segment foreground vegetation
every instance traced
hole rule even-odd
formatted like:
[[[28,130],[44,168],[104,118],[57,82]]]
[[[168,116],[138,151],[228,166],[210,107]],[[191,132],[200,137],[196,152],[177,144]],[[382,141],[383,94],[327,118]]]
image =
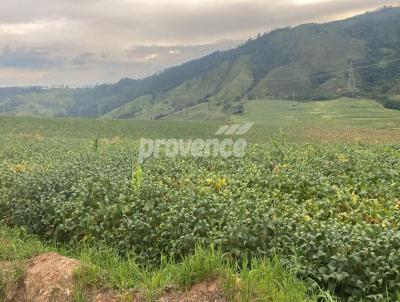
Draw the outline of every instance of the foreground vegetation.
[[[138,152],[136,142],[118,138],[98,140],[95,144],[92,139],[48,138],[38,136],[4,136],[0,152],[0,220],[11,227],[23,227],[30,233],[60,244],[74,246],[78,242],[91,246],[101,243],[125,257],[133,253],[137,262],[148,267],[160,266],[161,255],[179,262],[194,253],[196,245],[205,246],[212,245],[239,263],[249,258],[271,258],[278,254],[283,265],[305,280],[312,279],[321,287],[348,301],[396,301],[400,286],[400,219],[400,149],[398,145],[290,144],[281,141],[265,145],[253,145],[243,159],[187,158],[149,160],[140,167],[136,165]]]
[[[133,254],[122,258],[116,251],[104,246],[90,247],[82,245],[67,249],[43,244],[36,238],[21,230],[10,229],[1,225],[0,230],[0,300],[3,300],[7,287],[18,282],[23,279],[26,267],[25,262],[28,258],[51,251],[57,251],[80,260],[81,264],[75,273],[75,287],[73,294],[74,301],[90,301],[92,292],[110,290],[118,294],[121,301],[134,301],[134,295],[140,294],[148,301],[153,301],[160,297],[167,288],[184,291],[189,289],[193,284],[206,280],[218,279],[224,295],[231,301],[252,301],[256,300],[281,301],[315,301],[319,299],[325,301],[333,301],[329,295],[319,290],[310,291],[307,286],[296,278],[295,274],[284,269],[277,259],[272,261],[259,259],[253,259],[250,263],[244,262],[239,266],[225,256],[218,250],[196,248],[193,255],[186,257],[179,263],[164,258],[159,268],[147,268],[139,264]],[[7,271],[2,268],[1,263],[10,263]]]

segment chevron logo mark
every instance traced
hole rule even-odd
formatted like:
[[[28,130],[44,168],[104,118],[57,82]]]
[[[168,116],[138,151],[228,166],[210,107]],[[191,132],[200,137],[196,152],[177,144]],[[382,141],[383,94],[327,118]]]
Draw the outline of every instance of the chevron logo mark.
[[[238,136],[243,135],[247,133],[253,127],[254,123],[253,123],[248,122],[243,124],[225,125],[223,126],[218,129],[215,134],[217,136],[223,135],[227,136],[236,135]]]

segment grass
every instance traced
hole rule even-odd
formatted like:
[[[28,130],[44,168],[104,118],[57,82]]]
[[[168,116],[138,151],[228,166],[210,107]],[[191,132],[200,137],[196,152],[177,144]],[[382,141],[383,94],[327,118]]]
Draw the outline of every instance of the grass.
[[[245,106],[245,114],[233,117],[231,122],[241,122],[250,121],[255,123],[250,138],[257,142],[265,142],[281,133],[285,135],[289,141],[322,142],[331,142],[340,143],[344,142],[389,143],[396,143],[400,141],[400,111],[386,109],[380,104],[372,100],[342,98],[337,100],[308,102],[292,102],[284,100],[256,100],[247,102]]]
[[[56,248],[51,244],[44,244],[34,237],[21,230],[13,229],[2,226],[0,230],[0,263],[7,261],[13,265],[12,272],[6,271],[0,265],[0,299],[4,297],[7,286],[20,282],[25,274],[24,261],[39,254],[51,251],[57,251],[61,254],[79,259],[82,264],[75,273],[76,284],[73,294],[75,302],[89,301],[92,294],[101,291],[110,291],[118,293],[121,301],[132,299],[133,294],[140,293],[149,301],[156,301],[164,292],[168,288],[178,291],[186,291],[193,285],[202,281],[218,279],[223,292],[230,301],[272,301],[276,302],[285,301],[316,301],[322,297],[330,297],[321,291],[310,290],[309,284],[303,282],[297,278],[295,272],[290,272],[283,268],[278,259],[253,259],[240,265],[228,258],[217,249],[211,248],[205,249],[198,247],[192,255],[185,257],[182,261],[177,262],[163,258],[159,267],[144,267],[137,263],[134,255],[121,258],[116,251],[104,246],[93,247],[81,245],[71,249]],[[326,299],[322,301],[332,301]]]
[[[222,107],[215,104],[207,102],[208,103],[202,103],[186,109],[171,114],[164,118],[166,120],[181,120],[185,121],[192,120],[196,121],[200,120],[211,121],[226,121],[227,117],[223,111],[222,112]]]
[[[23,279],[26,271],[25,264],[26,263],[20,262],[16,262],[6,267],[2,267],[0,264],[0,300],[4,299],[5,295],[6,297],[7,290],[10,286],[17,287]]]
[[[139,140],[143,138],[212,138],[219,127],[226,124],[251,121],[256,124],[246,136],[248,140],[259,143],[265,143],[283,136],[292,141],[303,141],[310,142],[329,140],[336,142],[351,142],[360,141],[376,143],[394,143],[400,141],[400,111],[385,109],[379,104],[372,100],[346,99],[339,100],[315,102],[299,102],[293,103],[283,100],[257,100],[246,103],[245,114],[237,116],[231,116],[231,121],[190,121],[185,117],[189,111],[177,113],[173,116],[174,120],[141,121],[135,120],[83,119],[74,119],[62,118],[58,119],[25,117],[0,117],[0,136],[41,137],[57,137],[79,139],[109,138],[118,137],[129,140]],[[193,116],[204,116],[205,104],[193,108]],[[217,108],[213,108],[210,119],[216,118],[219,114]]]
[[[265,301],[283,302],[286,301],[314,301],[318,299],[326,298],[322,301],[334,301],[332,297],[326,293],[311,297],[306,297],[303,293],[307,292],[307,288],[305,284],[297,280],[294,276],[283,269],[278,259],[276,258],[272,260],[266,260],[252,259],[249,264],[246,260],[241,266],[240,272],[236,275],[232,271],[225,285],[226,289],[230,301],[256,301],[261,298]]]
[[[400,129],[400,111],[386,109],[380,104],[372,100],[342,98],[337,100],[327,101],[303,102],[293,102],[282,100],[257,100],[246,103],[245,110],[245,114],[234,119],[240,121],[244,120],[252,121],[266,127],[299,128],[317,127],[326,128],[348,128],[389,129],[396,128]]]
[[[104,118],[134,118],[137,113],[142,111],[143,110],[150,108],[151,106],[152,97],[147,95],[148,96],[142,96],[137,98],[132,101],[125,104],[119,107],[114,110],[109,112],[102,117]]]
[[[232,261],[227,260],[220,251],[212,248],[207,249],[197,248],[193,255],[186,257],[178,263],[171,260],[164,259],[158,268],[148,268],[142,267],[136,262],[134,257],[120,258],[116,252],[104,247],[99,249],[95,248],[86,248],[77,256],[84,264],[76,273],[79,286],[76,296],[81,298],[86,289],[98,287],[114,289],[122,293],[131,291],[136,292],[141,292],[148,301],[154,301],[161,296],[168,287],[178,291],[188,291],[193,284],[207,280],[219,279],[224,292],[230,301],[252,301],[260,299],[267,301],[315,301],[324,295],[311,293],[310,289],[302,282],[296,278],[295,274],[285,270],[277,259],[270,261],[266,259],[260,260],[253,259],[250,264],[246,262],[239,267]]]
[[[19,261],[27,259],[42,253],[50,252],[56,250],[49,246],[42,243],[34,237],[29,235],[22,230],[16,229],[11,229],[0,226],[0,261]]]

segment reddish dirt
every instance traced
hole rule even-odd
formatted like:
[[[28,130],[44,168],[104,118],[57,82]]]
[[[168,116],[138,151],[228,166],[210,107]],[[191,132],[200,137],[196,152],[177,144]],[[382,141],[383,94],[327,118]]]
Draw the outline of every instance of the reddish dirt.
[[[63,257],[55,253],[48,253],[36,257],[29,260],[25,276],[17,288],[7,293],[6,302],[48,302],[52,301],[63,302],[67,302],[72,301],[73,281],[73,274],[75,270],[79,266],[79,261]]]
[[[5,302],[73,302],[73,297],[74,281],[73,274],[80,264],[79,261],[61,256],[56,253],[48,253],[33,258],[28,261],[24,278],[19,284],[15,284],[9,287],[6,294]],[[211,280],[198,283],[193,286],[186,292],[177,292],[172,289],[166,290],[165,294],[157,301],[162,302],[227,302],[220,289],[218,280]],[[128,293],[120,295],[115,295],[111,292],[99,292],[92,295],[94,302],[145,302],[146,300],[138,293]],[[2,262],[0,268],[6,273],[11,264]]]
[[[195,284],[186,292],[177,292],[172,289],[167,290],[163,296],[156,301],[160,302],[226,302],[228,301],[223,295],[219,287],[219,284],[217,280],[212,280]],[[125,296],[120,296],[118,297],[107,294],[101,294],[96,297],[96,302],[147,302],[140,294],[136,294]]]
[[[111,294],[105,293],[101,293],[97,295],[95,299],[95,302],[118,302],[121,300]]]
[[[227,302],[227,300],[224,296],[221,291],[217,280],[213,280],[211,281],[207,281],[198,283],[191,287],[189,291],[185,293],[170,293],[159,299],[159,302]]]

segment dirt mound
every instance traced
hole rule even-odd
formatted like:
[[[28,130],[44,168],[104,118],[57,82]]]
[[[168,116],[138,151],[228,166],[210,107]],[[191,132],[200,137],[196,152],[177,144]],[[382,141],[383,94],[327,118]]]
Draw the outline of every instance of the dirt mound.
[[[8,288],[6,293],[5,302],[73,302],[74,279],[73,276],[75,271],[81,263],[77,260],[67,258],[55,253],[48,253],[30,259],[27,263],[26,272],[19,284],[14,284]],[[195,284],[186,292],[181,292],[171,289],[165,292],[163,296],[157,301],[162,302],[227,302],[219,286],[218,280],[212,280]],[[127,295],[116,295],[111,292],[104,292],[91,295],[94,302],[116,302],[121,301],[144,302],[146,301],[140,293],[127,293]],[[11,263],[0,263],[3,272],[7,272],[9,267],[11,270]]]
[[[14,289],[7,293],[6,302],[47,302],[51,301],[64,302],[72,301],[72,293],[74,284],[73,279],[73,274],[75,270],[79,265],[79,261],[64,257],[56,253],[48,253],[36,257],[29,260],[25,276],[17,288]]]
[[[221,291],[217,280],[213,280],[211,281],[207,281],[196,284],[192,286],[188,292],[184,293],[171,293],[167,294],[158,301],[161,302],[227,302],[227,300],[224,296]]]
[[[97,295],[95,299],[95,302],[118,302],[122,299],[120,299],[115,296],[111,294],[103,293],[101,293]]]

